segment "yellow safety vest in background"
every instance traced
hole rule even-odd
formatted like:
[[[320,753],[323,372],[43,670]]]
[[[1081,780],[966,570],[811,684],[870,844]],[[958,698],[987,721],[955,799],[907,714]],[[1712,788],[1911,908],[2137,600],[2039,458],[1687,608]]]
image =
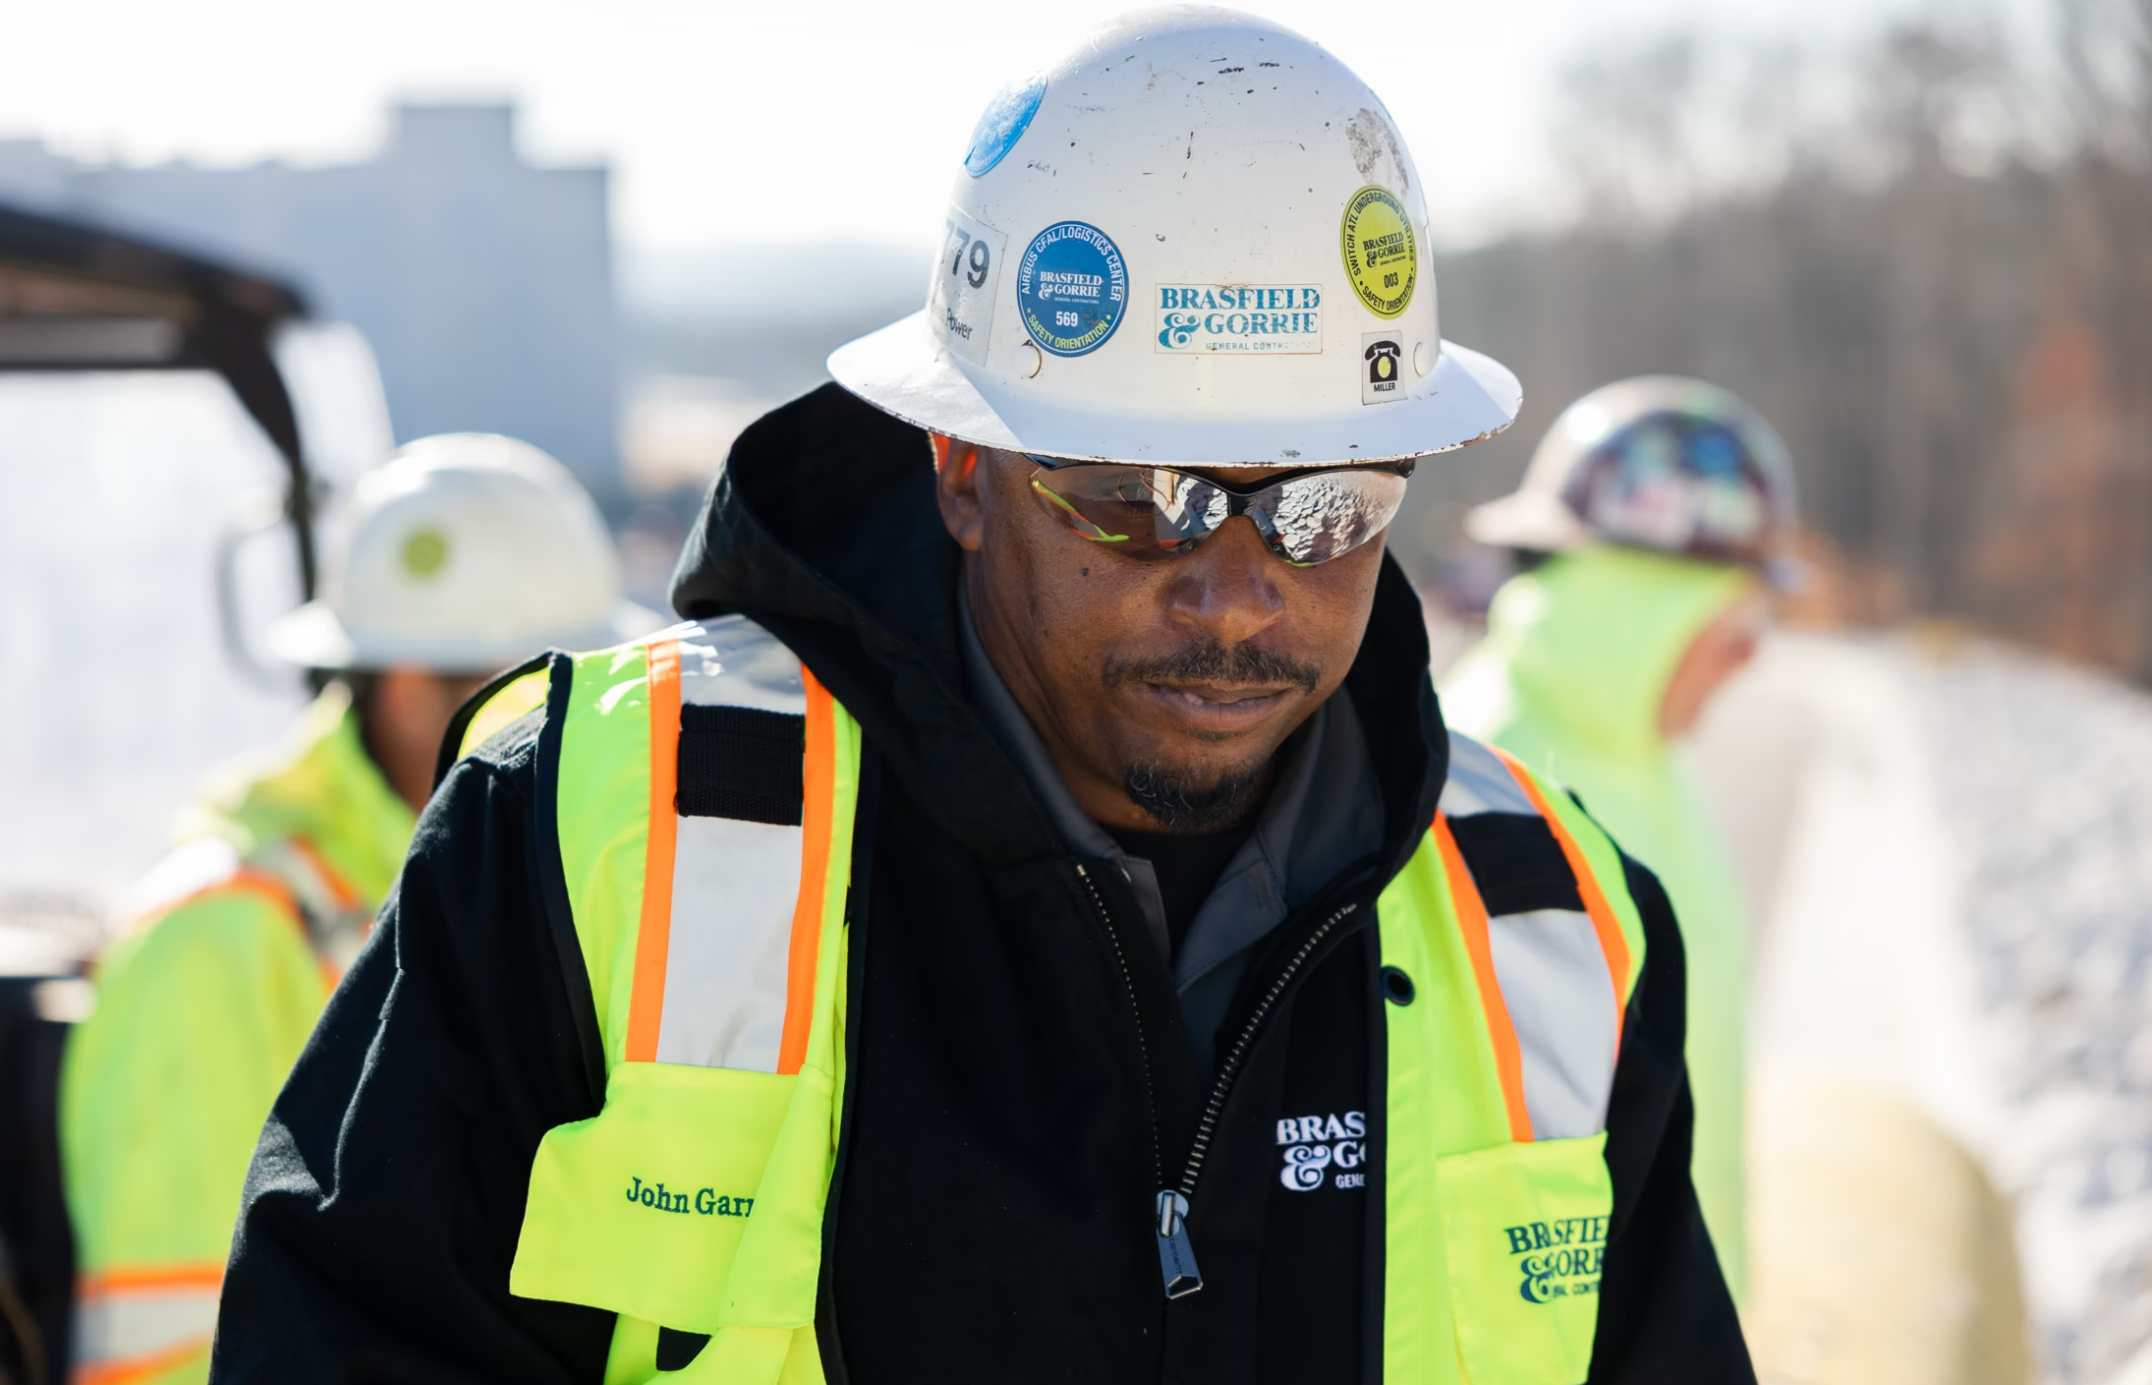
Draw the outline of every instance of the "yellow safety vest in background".
[[[366,755],[344,689],[327,690],[305,714],[292,744],[274,760],[234,774],[181,824],[187,840],[143,882],[151,902],[96,963],[97,1009],[68,1039],[61,1084],[61,1147],[80,1278],[75,1379],[78,1385],[169,1385],[206,1381],[219,1292],[246,1170],[270,1107],[408,850],[414,818]]]
[[[670,1380],[681,1385],[791,1385],[823,1379],[814,1328],[825,1206],[839,1132],[844,1076],[846,901],[861,752],[860,727],[780,642],[744,617],[727,617],[553,665],[568,682],[557,769],[560,860],[602,1037],[607,1080],[601,1114],[550,1130],[536,1157],[510,1289],[521,1296],[594,1306],[618,1313],[607,1385],[654,1379],[660,1326],[710,1339]],[[1478,744],[1455,737],[1441,810],[1419,849],[1378,900],[1382,961],[1410,978],[1411,1003],[1388,1003],[1385,1366],[1388,1380],[1486,1385],[1575,1385],[1589,1370],[1612,1189],[1603,1158],[1604,1127],[1624,1011],[1643,960],[1642,927],[1613,846],[1568,799]],[[804,801],[783,822],[681,815],[675,798],[682,704],[802,719]],[[1449,825],[1479,812],[1543,817],[1571,866],[1585,908],[1490,917]],[[503,691],[508,710],[532,706],[538,673]],[[466,747],[503,717],[482,712]]]

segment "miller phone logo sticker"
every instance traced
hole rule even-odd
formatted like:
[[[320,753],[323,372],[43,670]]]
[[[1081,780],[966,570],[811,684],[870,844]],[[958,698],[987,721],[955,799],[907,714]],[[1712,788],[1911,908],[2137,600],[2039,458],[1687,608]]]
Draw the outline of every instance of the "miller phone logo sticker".
[[[1019,313],[1026,330],[1042,350],[1063,357],[1083,356],[1099,348],[1111,337],[1125,315],[1128,291],[1127,272],[1121,253],[1106,234],[1085,222],[1063,221],[1040,231],[1028,246],[1017,269],[1016,289]]]
[[[1361,302],[1375,315],[1387,319],[1401,315],[1410,304],[1416,281],[1417,254],[1414,233],[1404,207],[1395,195],[1379,185],[1370,185],[1357,191],[1347,204],[1341,223],[1341,248],[1347,276]]]
[[[1362,335],[1361,341],[1361,388],[1363,404],[1377,404],[1406,398],[1401,386],[1404,350],[1401,336],[1393,331],[1378,331]]]
[[[1159,286],[1156,290],[1157,352],[1175,354],[1320,354],[1322,350],[1322,291],[1319,285],[1250,285],[1182,284]]]

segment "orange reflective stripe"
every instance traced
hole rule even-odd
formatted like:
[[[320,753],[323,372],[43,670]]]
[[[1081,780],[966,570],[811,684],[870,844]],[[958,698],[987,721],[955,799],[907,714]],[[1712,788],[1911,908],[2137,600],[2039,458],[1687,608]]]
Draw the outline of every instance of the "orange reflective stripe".
[[[153,1378],[208,1353],[211,1347],[211,1338],[203,1335],[143,1355],[99,1362],[84,1362],[77,1365],[72,1377],[73,1385],[130,1385]]]
[[[161,905],[141,916],[133,926],[137,928],[146,927],[185,906],[221,893],[247,893],[259,897],[290,915],[295,924],[304,928],[303,915],[296,897],[283,881],[264,870],[242,863],[231,874]]]
[[[1628,996],[1624,993],[1630,973],[1631,957],[1627,940],[1583,851],[1544,796],[1532,775],[1511,754],[1489,743],[1488,747],[1503,762],[1550,828],[1574,876],[1586,912],[1591,921],[1609,969],[1610,984],[1615,998],[1616,1042],[1618,1053]]]
[[[358,906],[362,901],[358,891],[334,869],[317,847],[303,837],[293,836],[287,840],[292,849],[311,867],[327,890],[338,909],[348,909]]]
[[[1431,829],[1440,853],[1458,922],[1482,1003],[1512,1140],[1523,1144],[1533,1141],[1532,1127],[1524,1096],[1521,1051],[1513,1023],[1506,1006],[1492,960],[1489,921],[1484,901],[1465,863],[1445,814],[1438,811]]]
[[[677,833],[676,789],[681,702],[678,641],[663,640],[652,643],[647,652],[650,750],[646,866],[624,1056],[627,1061],[655,1061],[663,1009]]]
[[[177,1289],[218,1289],[225,1273],[222,1262],[201,1262],[189,1264],[120,1268],[81,1277],[77,1291],[84,1298],[135,1292],[156,1292]]]
[[[797,1074],[804,1060],[811,1028],[828,869],[832,847],[836,760],[834,703],[830,694],[802,664],[801,673],[806,699],[806,722],[801,876],[789,943],[786,1008],[777,1064],[778,1074]]]

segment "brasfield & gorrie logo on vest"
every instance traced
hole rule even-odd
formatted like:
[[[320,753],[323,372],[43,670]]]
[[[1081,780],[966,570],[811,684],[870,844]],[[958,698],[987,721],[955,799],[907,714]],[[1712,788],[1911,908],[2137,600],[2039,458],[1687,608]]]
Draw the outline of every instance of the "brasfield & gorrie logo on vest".
[[[1548,1303],[1560,1298],[1586,1296],[1598,1292],[1608,1221],[1605,1215],[1528,1223],[1504,1228],[1509,1251],[1521,1276],[1520,1294],[1528,1303]]]
[[[669,1191],[663,1182],[645,1183],[639,1176],[631,1175],[631,1183],[626,1192],[627,1200],[653,1210],[681,1214],[692,1213],[705,1216],[745,1217],[751,1214],[754,1197],[717,1195],[713,1188],[700,1188],[693,1192]]]

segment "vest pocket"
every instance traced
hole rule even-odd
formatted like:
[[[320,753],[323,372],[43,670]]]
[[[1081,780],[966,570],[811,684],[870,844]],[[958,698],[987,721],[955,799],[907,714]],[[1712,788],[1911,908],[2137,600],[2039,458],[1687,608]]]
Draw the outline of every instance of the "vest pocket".
[[[830,1081],[812,1068],[792,1075],[626,1061],[612,1070],[600,1115],[548,1131],[535,1158],[510,1288],[515,1295],[603,1308],[681,1331],[713,1334],[726,1327],[792,1328],[813,1323],[823,1205],[826,1200],[832,1113]]]
[[[1612,1199],[1611,1180],[1603,1160],[1604,1133],[1584,1138],[1510,1144],[1438,1158],[1436,1171],[1457,1346],[1465,1380],[1483,1385],[1579,1385],[1588,1375],[1596,1326],[1600,1272]]]

